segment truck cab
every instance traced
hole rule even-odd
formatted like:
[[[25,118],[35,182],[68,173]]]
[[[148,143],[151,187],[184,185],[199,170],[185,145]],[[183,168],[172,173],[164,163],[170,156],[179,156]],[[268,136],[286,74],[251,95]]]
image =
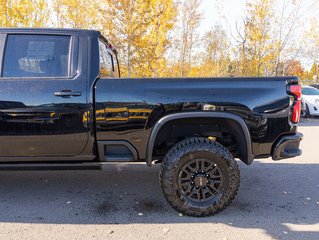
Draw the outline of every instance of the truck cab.
[[[102,76],[109,77],[120,77],[120,72],[116,51],[100,33],[96,31],[75,30],[33,29],[6,29],[0,31],[0,68],[1,72],[0,129],[1,154],[0,158],[8,162],[27,162],[56,161],[91,160],[95,158],[93,144],[94,130],[88,121],[88,117],[93,109],[93,97],[90,91],[91,86],[88,79],[94,80]],[[100,55],[100,62],[96,59],[92,59],[93,51],[96,57]],[[99,63],[101,75],[98,74]]]

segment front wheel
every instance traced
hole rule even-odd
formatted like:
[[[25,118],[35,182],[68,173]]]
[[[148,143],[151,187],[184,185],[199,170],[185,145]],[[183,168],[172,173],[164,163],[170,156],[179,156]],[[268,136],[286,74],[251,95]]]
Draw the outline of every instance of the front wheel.
[[[218,143],[204,138],[188,138],[178,143],[169,150],[162,163],[160,174],[160,179],[162,191],[166,199],[173,208],[182,214],[190,216],[201,217],[213,215],[225,209],[232,201],[235,197],[239,188],[240,180],[239,170],[236,162],[230,152],[224,147]]]

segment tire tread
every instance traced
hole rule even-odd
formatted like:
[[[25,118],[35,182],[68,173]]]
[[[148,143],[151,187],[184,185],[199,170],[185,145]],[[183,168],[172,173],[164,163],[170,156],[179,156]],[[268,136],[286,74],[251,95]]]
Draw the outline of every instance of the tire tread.
[[[240,183],[240,175],[237,163],[231,153],[223,146],[217,142],[201,137],[193,137],[191,138],[187,138],[179,142],[169,150],[164,158],[162,163],[159,177],[160,179],[160,183],[163,195],[173,208],[184,215],[199,217],[203,217],[216,214],[224,210],[234,199],[238,191]],[[206,211],[194,211],[186,206],[187,204],[180,205],[178,197],[173,193],[174,175],[175,171],[178,167],[180,158],[185,155],[191,152],[197,151],[207,151],[212,152],[227,161],[228,168],[227,171],[230,177],[229,182],[229,191],[222,195],[217,204],[212,206],[210,210]]]

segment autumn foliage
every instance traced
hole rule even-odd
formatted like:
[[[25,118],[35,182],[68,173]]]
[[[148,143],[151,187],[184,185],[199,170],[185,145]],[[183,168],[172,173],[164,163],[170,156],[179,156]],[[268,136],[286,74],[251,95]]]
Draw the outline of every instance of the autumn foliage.
[[[247,0],[246,7],[241,20],[233,23],[231,29],[227,29],[222,22],[217,24],[204,34],[199,31],[204,14],[200,11],[201,0],[187,0],[182,1],[172,0],[65,0],[47,1],[43,0],[0,0],[0,27],[46,27],[98,29],[118,48],[121,63],[122,75],[129,77],[191,77],[262,76],[280,76],[295,75],[313,82],[318,79],[319,47],[319,22],[315,18],[309,27],[302,27],[302,21],[300,17],[301,0]],[[310,62],[312,66],[307,67],[306,62]],[[298,30],[299,37],[295,38]],[[303,35],[299,36],[302,29]]]

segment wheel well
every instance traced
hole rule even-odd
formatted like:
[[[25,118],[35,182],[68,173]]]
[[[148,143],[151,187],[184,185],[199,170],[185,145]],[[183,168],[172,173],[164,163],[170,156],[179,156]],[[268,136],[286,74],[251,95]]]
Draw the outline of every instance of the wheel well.
[[[221,144],[225,147],[232,153],[234,157],[237,157],[247,164],[251,163],[248,156],[249,154],[247,148],[247,144],[250,144],[250,137],[247,141],[247,133],[245,133],[243,127],[238,121],[228,118],[195,117],[191,118],[185,118],[175,119],[165,122],[161,127],[156,136],[152,151],[152,156],[156,156],[159,160],[166,154],[169,148],[170,148],[178,142],[190,137],[205,137],[213,139]]]

